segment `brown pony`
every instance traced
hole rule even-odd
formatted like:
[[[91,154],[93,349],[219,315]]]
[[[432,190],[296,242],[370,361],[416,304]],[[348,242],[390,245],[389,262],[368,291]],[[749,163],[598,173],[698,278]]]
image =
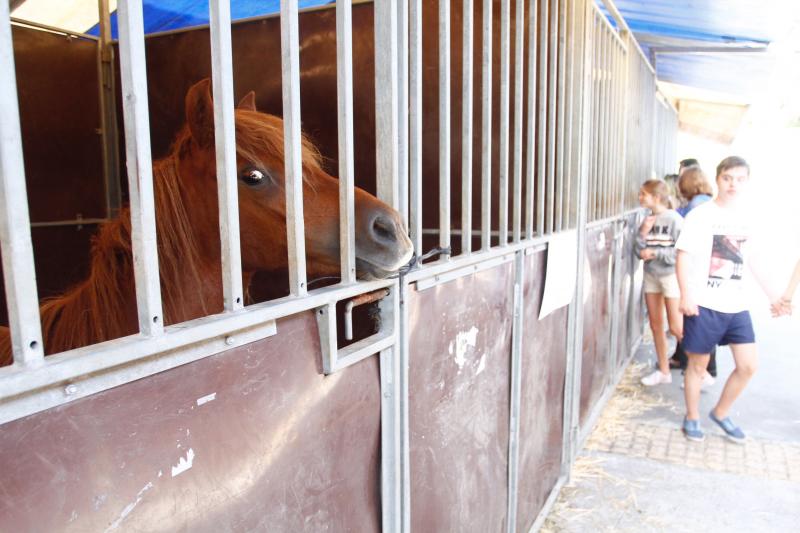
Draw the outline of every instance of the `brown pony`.
[[[186,122],[173,144],[171,155],[153,164],[160,278],[165,324],[174,324],[223,310],[212,97],[208,78],[190,87],[185,100]],[[102,225],[93,241],[89,278],[58,297],[45,301],[41,307],[42,331],[46,355],[136,333],[138,329],[132,261],[130,213],[125,208],[117,219]],[[285,210],[283,120],[257,111],[253,92],[244,97],[235,113],[240,231],[243,280],[246,291],[255,272],[288,270]],[[340,269],[338,181],[322,170],[317,149],[303,139],[303,194],[308,278],[339,274]],[[412,258],[412,247],[398,213],[363,190],[355,189],[355,222],[357,274],[360,278],[383,278],[395,272]],[[0,366],[12,363],[10,338],[6,327],[0,333]]]

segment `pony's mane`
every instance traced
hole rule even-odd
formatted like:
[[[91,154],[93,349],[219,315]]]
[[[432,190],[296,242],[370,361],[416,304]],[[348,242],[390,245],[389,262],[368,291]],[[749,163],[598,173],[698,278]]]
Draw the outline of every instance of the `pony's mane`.
[[[130,213],[127,207],[120,211],[119,218],[102,225],[98,233],[92,240],[90,276],[61,296],[44,300],[40,310],[46,353],[54,353],[132,334],[138,330],[135,310],[122,303],[135,301]],[[158,245],[159,272],[165,325],[191,318],[191,310],[185,308],[187,299],[184,280],[188,277],[200,284],[200,255],[180,191],[176,157],[172,155],[154,163],[153,169]],[[205,314],[209,302],[201,302]]]
[[[50,354],[133,334],[138,330],[135,297],[130,211],[127,207],[121,210],[118,218],[102,225],[92,241],[89,277],[60,296],[43,300],[40,310],[45,353]],[[174,141],[170,155],[153,163],[154,197],[155,201],[160,281],[165,324],[177,323],[222,309],[222,302],[202,301],[202,292],[186,288],[192,286],[201,287],[203,283],[219,283],[221,280],[204,280],[201,275],[202,259],[181,191],[177,162],[190,148],[191,133],[185,124]],[[236,142],[238,156],[268,168],[284,161],[283,124],[279,118],[246,109],[236,109]],[[304,179],[310,186],[309,177],[322,170],[320,154],[309,140],[303,136],[302,162]],[[0,366],[10,363],[11,351],[10,335],[0,335]],[[261,161],[259,154],[267,154],[272,161]],[[195,283],[186,284],[187,277]]]

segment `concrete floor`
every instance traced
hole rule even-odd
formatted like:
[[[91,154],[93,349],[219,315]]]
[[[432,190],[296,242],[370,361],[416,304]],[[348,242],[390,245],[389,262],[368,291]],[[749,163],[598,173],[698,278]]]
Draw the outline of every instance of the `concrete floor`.
[[[713,406],[734,363],[727,347],[718,350],[719,380],[701,399],[702,423],[708,438],[701,444],[688,443],[679,431],[684,409],[681,371],[673,371],[673,384],[659,386],[649,393],[662,396],[665,403],[629,419],[622,429],[611,435],[595,432],[580,455],[573,480],[564,487],[541,531],[586,532],[612,531],[761,532],[800,532],[800,316],[772,320],[762,305],[753,315],[760,357],[760,369],[734,407],[730,417],[749,435],[745,446],[730,443],[722,437],[722,431],[709,421],[706,414]],[[642,344],[635,357],[636,361],[654,364],[655,356],[652,344]]]

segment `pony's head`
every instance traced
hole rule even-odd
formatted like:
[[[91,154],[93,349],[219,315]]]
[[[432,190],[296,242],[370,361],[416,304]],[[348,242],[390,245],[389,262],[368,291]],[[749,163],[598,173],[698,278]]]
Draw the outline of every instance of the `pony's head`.
[[[256,111],[253,92],[243,98],[235,112],[240,234],[242,255],[242,267],[245,272],[282,270],[288,268],[286,222],[283,121],[279,118]],[[217,214],[216,174],[213,108],[209,79],[204,79],[190,88],[185,99],[187,126],[176,140],[175,151],[183,195],[193,224],[199,230],[203,224],[206,231],[197,235],[217,235],[218,216],[201,216],[201,212]],[[304,218],[307,271],[310,277],[337,275],[340,271],[339,218],[339,182],[321,169],[319,153],[308,140],[303,139],[302,153]],[[395,272],[410,260],[413,249],[398,213],[387,205],[361,189],[355,188],[355,229],[357,276],[363,279],[383,278]],[[218,238],[196,243],[200,249],[213,253],[219,249]]]

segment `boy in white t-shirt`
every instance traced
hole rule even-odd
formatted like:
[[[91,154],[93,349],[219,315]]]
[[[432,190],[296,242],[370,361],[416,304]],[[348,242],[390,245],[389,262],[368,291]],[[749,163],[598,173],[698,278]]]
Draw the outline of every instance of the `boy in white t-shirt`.
[[[718,403],[709,414],[710,418],[721,427],[731,441],[742,443],[746,439],[743,431],[732,422],[728,415],[729,410],[756,370],[757,354],[753,329],[746,302],[743,283],[749,241],[752,231],[749,214],[740,201],[749,177],[750,168],[744,159],[735,156],[726,158],[718,165],[716,177],[719,192],[715,199],[697,207],[688,214],[676,245],[677,251],[676,272],[681,293],[680,309],[684,316],[683,346],[690,359],[685,374],[685,398],[687,411],[682,430],[689,440],[702,441],[705,437],[699,422],[699,401],[701,384],[708,364],[710,351],[716,345],[729,345],[735,361],[735,369],[726,382]]]

